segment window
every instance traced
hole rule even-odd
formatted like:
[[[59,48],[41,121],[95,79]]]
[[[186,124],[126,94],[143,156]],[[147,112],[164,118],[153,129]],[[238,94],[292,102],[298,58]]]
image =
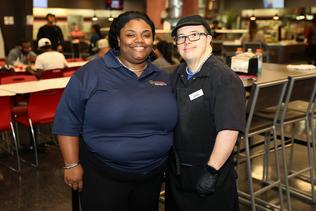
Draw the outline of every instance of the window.
[[[284,0],[263,0],[263,4],[264,8],[284,8]]]
[[[33,0],[33,8],[47,8],[48,6],[48,0]]]

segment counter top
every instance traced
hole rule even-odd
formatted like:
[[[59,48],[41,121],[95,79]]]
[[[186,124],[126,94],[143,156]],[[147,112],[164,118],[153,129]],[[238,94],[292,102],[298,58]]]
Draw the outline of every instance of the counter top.
[[[252,82],[260,83],[264,83],[286,79],[290,76],[296,76],[303,75],[316,74],[316,70],[303,71],[295,70],[289,70],[287,69],[287,65],[281,64],[267,63],[263,63],[262,70],[262,72],[257,75],[256,79],[251,78],[242,80],[244,87],[248,87],[252,85],[254,83]]]
[[[304,45],[304,43],[302,42],[297,42],[294,40],[286,40],[282,41],[274,43],[268,43],[265,45],[273,47],[274,46],[287,46]],[[223,41],[223,45],[230,46],[241,46],[242,44],[241,45],[241,40],[234,40],[230,41]]]

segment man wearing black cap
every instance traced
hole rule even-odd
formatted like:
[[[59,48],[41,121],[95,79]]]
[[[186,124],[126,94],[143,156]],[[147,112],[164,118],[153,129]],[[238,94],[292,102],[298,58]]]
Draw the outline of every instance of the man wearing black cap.
[[[181,18],[172,32],[180,54],[185,61],[179,65],[173,78],[174,90],[177,98],[179,113],[179,118],[175,133],[174,152],[171,156],[168,168],[166,186],[166,211],[203,211],[210,210],[223,211],[238,210],[238,198],[235,180],[237,176],[234,169],[232,152],[240,134],[244,132],[245,122],[245,112],[244,89],[239,77],[227,66],[219,61],[212,55],[211,36],[212,32],[209,25],[201,16],[196,15]]]

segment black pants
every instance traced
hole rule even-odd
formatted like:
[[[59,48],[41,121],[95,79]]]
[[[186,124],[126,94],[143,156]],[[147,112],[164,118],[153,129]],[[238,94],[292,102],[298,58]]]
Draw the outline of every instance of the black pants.
[[[233,169],[220,173],[215,193],[205,196],[201,196],[195,191],[184,190],[181,185],[182,183],[180,177],[176,173],[174,168],[173,161],[170,161],[167,170],[165,194],[166,199],[165,204],[165,211],[208,211],[212,210],[217,211],[239,211],[238,195],[235,181],[236,177],[235,173]],[[184,177],[189,177],[191,176],[185,173]]]
[[[158,211],[160,190],[163,177],[163,168],[158,169],[148,175],[138,175],[128,173],[124,174],[115,172],[109,168],[105,171],[101,170],[95,163],[91,163],[91,159],[86,159],[82,160],[84,171],[83,190],[80,194],[80,198],[81,206],[83,211]]]
[[[75,58],[79,58],[80,56],[80,50],[79,43],[74,43],[72,44],[73,48],[73,57]]]

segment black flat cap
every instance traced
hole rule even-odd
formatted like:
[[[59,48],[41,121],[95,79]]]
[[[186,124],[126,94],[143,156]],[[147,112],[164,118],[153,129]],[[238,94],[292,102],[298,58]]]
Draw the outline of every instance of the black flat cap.
[[[184,26],[197,25],[203,25],[207,32],[211,35],[212,35],[212,31],[209,25],[206,21],[205,19],[198,15],[194,15],[192,16],[187,16],[180,19],[173,30],[172,31],[171,35],[174,36],[176,36],[177,32],[178,29]]]

